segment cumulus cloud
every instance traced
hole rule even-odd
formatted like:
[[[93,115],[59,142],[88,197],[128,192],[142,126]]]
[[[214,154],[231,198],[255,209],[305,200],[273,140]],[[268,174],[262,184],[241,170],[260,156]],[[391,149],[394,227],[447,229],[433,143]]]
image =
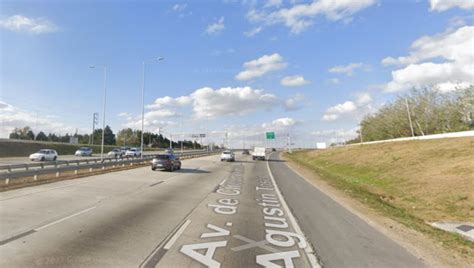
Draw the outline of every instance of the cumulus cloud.
[[[272,94],[266,93],[262,90],[257,89],[253,89],[250,87],[226,87],[215,90],[209,87],[205,87],[194,91],[190,96],[193,101],[193,110],[196,117],[200,118],[208,116],[213,117],[227,115],[243,115],[254,111],[270,109],[279,103],[276,96]]]
[[[305,97],[303,94],[299,93],[295,94],[296,95],[291,96],[284,101],[284,109],[287,111],[292,111],[300,109],[302,105],[301,104]]]
[[[474,8],[474,1],[470,0],[430,0],[430,10],[432,11],[436,11],[441,12],[456,7],[463,9],[469,10]]]
[[[297,34],[305,30],[313,24],[316,17],[319,16],[325,16],[328,20],[335,21],[350,21],[352,15],[376,3],[376,0],[336,0],[315,0],[311,3],[305,4],[296,4],[288,8],[281,8],[271,11],[252,9],[246,14],[249,21],[266,25],[283,24],[289,28],[292,33]]]
[[[408,89],[412,87],[427,86],[435,86],[445,91],[452,90],[457,86],[469,85],[474,83],[474,26],[464,26],[457,29],[450,30],[433,36],[424,36],[413,42],[409,55],[396,58],[388,57],[383,59],[382,63],[386,65],[402,65],[406,66],[392,72],[392,80],[384,86],[384,90],[388,92],[394,92]]]
[[[356,95],[356,99],[344,102],[328,108],[322,118],[323,121],[334,121],[340,119],[341,117],[360,116],[368,112],[372,109],[371,105],[372,99],[369,93],[364,92]]]
[[[21,15],[14,15],[1,20],[0,21],[0,27],[4,28],[8,30],[22,33],[41,34],[51,33],[57,31],[58,27],[50,21],[44,18],[31,18]]]
[[[191,103],[193,101],[192,100],[190,96],[183,96],[175,98],[168,96],[164,96],[166,97],[157,98],[151,105],[147,105],[148,110],[149,109],[160,109],[164,107],[168,107],[185,106]]]
[[[181,4],[177,4],[173,5],[172,10],[176,12],[182,12],[187,8],[187,4],[185,3]]]
[[[55,117],[26,110],[15,107],[5,102],[0,101],[0,120],[1,124],[0,131],[0,137],[7,137],[11,133],[14,128],[29,126],[32,128],[35,133],[42,131],[46,133],[54,133],[59,134],[74,133],[77,129],[64,123],[59,121],[57,117]]]
[[[280,81],[281,85],[290,87],[294,87],[303,86],[311,83],[310,81],[306,80],[305,79],[303,76],[299,75],[295,75],[293,76],[289,76],[285,77]]]
[[[222,32],[225,28],[224,21],[224,17],[220,17],[217,21],[207,26],[206,31],[207,34],[212,35],[216,35]]]
[[[247,37],[252,37],[261,32],[263,28],[264,27],[258,26],[260,27],[256,27],[248,31],[244,32],[244,35]]]
[[[246,62],[243,65],[244,70],[238,73],[235,78],[238,80],[249,80],[255,78],[260,77],[270,72],[279,70],[285,68],[288,64],[282,59],[284,58],[277,53],[269,55],[265,55],[257,59]]]
[[[262,124],[262,128],[266,129],[270,128],[279,130],[295,126],[299,122],[292,118],[286,117],[284,118],[280,118],[276,119],[269,123],[264,123]]]
[[[353,75],[353,74],[356,69],[365,68],[367,71],[368,67],[362,63],[351,63],[347,65],[341,65],[335,66],[329,69],[328,71],[331,73],[340,73],[349,76]]]

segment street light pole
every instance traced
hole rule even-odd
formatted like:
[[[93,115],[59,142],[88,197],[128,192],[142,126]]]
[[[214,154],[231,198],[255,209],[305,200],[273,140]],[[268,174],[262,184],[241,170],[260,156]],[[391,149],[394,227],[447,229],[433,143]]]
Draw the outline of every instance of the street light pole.
[[[99,65],[95,66],[93,65],[89,67],[91,68],[100,67],[104,68],[104,87],[103,106],[103,120],[102,133],[101,152],[101,161],[103,161],[104,144],[105,136],[105,118],[106,104],[107,90],[106,86],[107,80],[107,66],[104,65],[100,66]]]
[[[142,111],[141,130],[141,158],[143,158],[144,136],[144,114],[145,106],[144,102],[145,86],[145,64],[148,62],[165,60],[161,57],[158,58],[156,58],[148,60],[142,62],[142,72],[143,70],[142,79]]]

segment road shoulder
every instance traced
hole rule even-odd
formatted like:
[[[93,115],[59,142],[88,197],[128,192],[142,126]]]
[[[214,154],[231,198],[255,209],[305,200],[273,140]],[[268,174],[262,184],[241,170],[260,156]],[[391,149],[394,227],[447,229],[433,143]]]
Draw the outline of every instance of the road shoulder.
[[[409,251],[415,256],[420,259],[430,267],[469,267],[464,259],[452,252],[447,252],[444,247],[434,240],[427,237],[421,233],[411,229],[389,218],[383,216],[357,200],[351,198],[343,191],[332,186],[313,171],[297,163],[293,162],[282,154],[279,156],[284,160],[285,165],[316,188],[322,192],[368,224],[376,229]]]

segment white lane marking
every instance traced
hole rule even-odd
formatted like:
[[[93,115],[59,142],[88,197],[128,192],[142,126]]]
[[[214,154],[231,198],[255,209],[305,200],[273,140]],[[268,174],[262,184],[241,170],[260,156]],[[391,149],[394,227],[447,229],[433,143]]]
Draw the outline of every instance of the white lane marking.
[[[166,250],[169,250],[173,245],[179,237],[184,231],[191,222],[192,221],[188,219],[177,231],[173,236],[166,244],[163,248]]]
[[[264,249],[270,252],[275,253],[280,252],[270,246],[267,246],[268,242],[265,240],[259,241],[255,241],[253,240],[240,235],[234,235],[233,237],[238,239],[247,243],[247,244],[231,248],[232,251],[240,251],[256,247]]]
[[[225,183],[227,179],[223,179],[221,183],[219,185],[221,186]]]
[[[302,231],[296,220],[296,219],[289,208],[279,189],[278,185],[277,185],[270,168],[269,166],[269,162],[267,159],[266,166],[267,164],[267,169],[273,184],[274,184],[276,193],[281,201],[281,203],[297,234],[298,234],[306,239],[306,237]],[[311,265],[316,268],[321,268],[321,266],[318,261],[315,255],[310,243],[307,243],[308,246],[305,249],[305,253]],[[274,153],[271,153],[268,158],[270,159],[270,156]]]
[[[35,229],[33,230],[35,231],[39,231],[46,228],[56,224],[62,222],[71,218],[82,214],[92,210],[96,208],[95,206],[78,212],[60,219],[42,226]]]

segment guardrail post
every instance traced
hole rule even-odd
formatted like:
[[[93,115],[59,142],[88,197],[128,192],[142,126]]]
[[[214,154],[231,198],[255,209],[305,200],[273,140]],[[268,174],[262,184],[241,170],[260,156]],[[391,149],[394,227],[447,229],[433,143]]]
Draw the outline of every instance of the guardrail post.
[[[8,178],[6,179],[5,180],[5,184],[8,185],[9,184],[9,180],[11,179]]]
[[[58,170],[56,173],[56,177],[59,177],[60,173]]]

